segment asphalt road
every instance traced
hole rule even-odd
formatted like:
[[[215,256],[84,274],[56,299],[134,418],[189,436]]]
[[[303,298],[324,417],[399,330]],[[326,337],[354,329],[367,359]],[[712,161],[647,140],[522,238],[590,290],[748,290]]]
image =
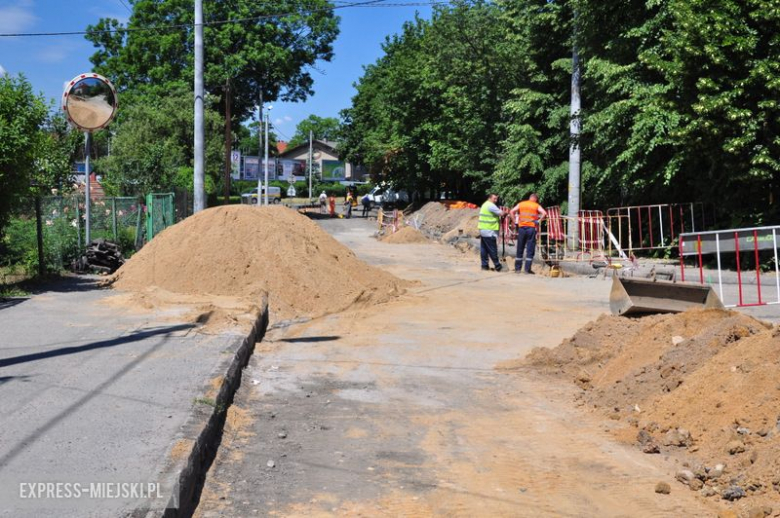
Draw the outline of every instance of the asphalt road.
[[[0,422],[0,516],[119,516],[143,504],[141,486],[154,497],[169,490],[144,485],[155,482],[176,435],[208,381],[209,376],[232,338],[228,335],[207,336],[200,334],[173,313],[138,314],[105,304],[106,298],[114,294],[111,290],[98,289],[92,281],[71,279],[29,298],[0,301],[0,397],[3,407]],[[92,483],[98,483],[87,496],[81,491]],[[106,485],[119,482],[144,484],[119,486]],[[104,498],[92,498],[104,490]]]

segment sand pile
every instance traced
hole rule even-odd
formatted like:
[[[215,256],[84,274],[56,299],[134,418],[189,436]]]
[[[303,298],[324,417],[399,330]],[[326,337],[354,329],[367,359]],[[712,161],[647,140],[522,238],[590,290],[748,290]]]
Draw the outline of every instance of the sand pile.
[[[379,303],[403,292],[403,281],[363,262],[309,219],[285,207],[275,206],[261,208],[245,206],[227,206],[205,210],[165,230],[128,261],[113,277],[113,286],[123,290],[141,291],[156,288],[180,294],[232,296],[258,301],[267,293],[272,321],[301,317],[313,317],[339,311],[358,303]]]
[[[587,404],[608,413],[611,418],[626,424],[620,435],[638,444],[646,453],[681,454],[695,478],[684,483],[705,496],[728,498],[745,494],[752,506],[780,500],[780,332],[772,326],[736,312],[717,310],[693,310],[681,314],[648,316],[641,319],[604,316],[586,326],[555,349],[534,349],[524,363],[535,370],[561,375],[577,383],[583,390],[581,397]],[[723,474],[715,467],[724,464]]]
[[[478,209],[470,209],[466,208],[456,209],[450,209],[444,204],[437,202],[428,202],[409,219],[417,222],[421,230],[426,234],[436,239],[440,239],[448,243],[463,237],[479,238],[478,225]]]
[[[431,242],[419,231],[412,227],[406,226],[394,233],[387,234],[382,239],[383,242],[393,244],[421,244]]]

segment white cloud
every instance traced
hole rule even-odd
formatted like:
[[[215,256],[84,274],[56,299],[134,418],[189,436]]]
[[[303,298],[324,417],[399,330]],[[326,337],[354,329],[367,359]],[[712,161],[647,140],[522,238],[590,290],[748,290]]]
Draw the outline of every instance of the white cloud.
[[[283,118],[285,122],[289,122],[293,120],[292,117],[288,116],[284,116]]]
[[[23,32],[33,26],[38,19],[33,13],[33,4],[32,0],[19,0],[8,5],[0,5],[0,33],[16,33]]]
[[[60,63],[77,54],[81,43],[76,43],[72,41],[67,41],[54,44],[50,44],[42,48],[36,52],[35,57],[38,61],[49,64]]]

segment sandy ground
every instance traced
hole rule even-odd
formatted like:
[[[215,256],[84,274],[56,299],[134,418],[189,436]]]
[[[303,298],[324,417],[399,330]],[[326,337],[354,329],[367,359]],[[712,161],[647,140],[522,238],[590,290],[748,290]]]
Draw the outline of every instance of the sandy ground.
[[[575,278],[558,279],[479,271],[477,259],[444,245],[391,245],[369,238],[372,228],[360,220],[324,222],[325,228],[365,260],[405,279],[421,281],[400,299],[270,331],[259,347],[244,375],[216,462],[208,477],[196,516],[716,516],[718,508],[674,483],[675,461],[614,442],[610,431],[615,424],[575,406],[573,386],[540,376],[497,369],[498,365],[522,356],[536,346],[553,347],[608,309],[609,281]],[[655,494],[654,487],[662,480],[672,485],[671,495]]]

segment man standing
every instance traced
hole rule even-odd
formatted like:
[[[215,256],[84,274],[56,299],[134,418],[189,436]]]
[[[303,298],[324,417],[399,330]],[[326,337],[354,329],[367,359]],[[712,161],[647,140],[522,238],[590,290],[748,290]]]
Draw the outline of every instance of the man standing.
[[[326,212],[327,199],[328,199],[327,195],[325,191],[322,191],[319,197],[320,211],[321,214],[325,214],[327,211]]]
[[[538,202],[538,195],[534,193],[530,195],[528,200],[522,201],[510,211],[513,217],[517,218],[518,229],[516,258],[515,267],[515,273],[520,273],[523,268],[523,253],[525,250],[525,273],[529,274],[533,274],[532,267],[532,263],[535,251],[537,230],[539,222],[545,217],[547,213]]]
[[[370,198],[368,194],[365,194],[361,199],[363,210],[362,217],[366,218],[370,212],[371,208],[371,203]]]
[[[482,270],[489,270],[489,258],[492,259],[496,272],[502,271],[502,266],[499,261],[498,254],[497,238],[500,225],[500,218],[506,214],[497,207],[496,203],[498,199],[498,194],[492,193],[488,195],[488,199],[482,206],[479,213],[479,220],[478,227],[480,234],[480,240],[481,264]]]

